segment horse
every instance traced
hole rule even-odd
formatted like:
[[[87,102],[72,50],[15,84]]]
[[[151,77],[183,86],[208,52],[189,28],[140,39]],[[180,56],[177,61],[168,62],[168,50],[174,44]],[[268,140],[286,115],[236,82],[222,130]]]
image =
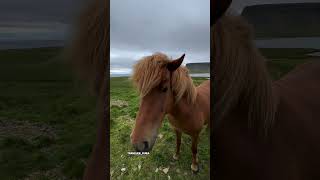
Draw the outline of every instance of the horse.
[[[133,74],[131,78],[140,95],[140,103],[139,110],[136,117],[135,124],[131,134],[131,142],[136,151],[141,152],[147,152],[151,151],[157,137],[158,131],[166,114],[176,134],[176,151],[172,158],[179,160],[181,139],[182,132],[191,136],[192,142],[191,151],[192,149],[192,161],[191,168],[193,172],[198,172],[197,146],[200,133],[204,125],[208,124],[210,116],[210,81],[205,81],[197,87],[194,86],[191,78],[186,67],[181,67],[185,54],[175,60],[170,60],[165,54],[159,53],[152,54],[154,55],[144,57],[135,64],[133,70]]]
[[[253,27],[242,17],[225,14],[220,16],[211,28],[211,51],[213,58],[212,69],[214,74],[213,81],[213,93],[214,145],[216,150],[215,169],[215,178],[222,179],[236,179],[241,178],[249,180],[286,179],[320,179],[319,163],[320,159],[320,83],[320,61],[308,62],[298,66],[279,80],[271,81],[266,66],[266,60],[255,46],[253,39]]]
[[[75,26],[77,28],[68,52],[72,64],[79,78],[86,81],[89,88],[97,98],[98,120],[98,124],[96,140],[95,144],[92,149],[91,154],[87,162],[83,177],[84,180],[101,179],[105,179],[109,177],[108,167],[109,155],[109,140],[107,137],[107,131],[110,127],[109,122],[109,80],[108,76],[109,60],[109,46],[110,48],[109,39],[109,1],[105,0],[95,0],[84,10]]]

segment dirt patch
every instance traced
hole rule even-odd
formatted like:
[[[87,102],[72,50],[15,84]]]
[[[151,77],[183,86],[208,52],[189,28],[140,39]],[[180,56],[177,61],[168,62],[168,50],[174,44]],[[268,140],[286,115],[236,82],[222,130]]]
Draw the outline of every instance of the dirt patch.
[[[0,138],[3,138],[11,136],[16,137],[22,138],[27,140],[31,140],[40,136],[44,137],[48,137],[50,139],[56,139],[57,136],[53,128],[48,125],[41,123],[33,123],[26,121],[22,121],[6,120],[0,119]]]
[[[110,104],[111,108],[113,107],[117,107],[121,108],[126,107],[128,106],[128,102],[121,100],[111,100]]]
[[[123,115],[125,116],[121,116],[117,118],[117,120],[122,121],[130,122],[134,122],[134,119],[132,118],[128,115]]]
[[[22,180],[31,180],[48,179],[62,180],[66,180],[68,179],[64,176],[63,175],[62,171],[61,173],[61,168],[58,167],[56,168],[45,171],[38,171],[31,174],[27,177]]]

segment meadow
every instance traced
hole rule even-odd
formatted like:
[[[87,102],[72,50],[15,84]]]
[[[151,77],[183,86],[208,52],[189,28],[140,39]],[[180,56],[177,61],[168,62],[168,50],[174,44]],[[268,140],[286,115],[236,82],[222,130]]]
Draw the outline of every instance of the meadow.
[[[81,179],[87,158],[88,157],[95,139],[96,117],[95,101],[93,97],[88,94],[83,87],[83,82],[73,80],[73,76],[70,69],[63,59],[62,48],[42,48],[40,49],[12,50],[4,50],[0,51],[0,179],[4,180],[27,179],[33,180],[58,179]]]
[[[64,60],[62,48],[40,48],[42,49],[0,50],[0,180],[6,180],[27,179],[31,180],[62,179],[81,179],[86,160],[90,152],[95,139],[96,117],[95,98],[86,91],[84,82],[74,80],[74,76],[68,64]],[[182,139],[181,156],[179,161],[173,161],[172,156],[175,149],[175,136],[166,120],[160,131],[159,137],[150,155],[146,156],[128,156],[127,152],[132,150],[129,138],[137,111],[139,98],[128,78],[111,78],[110,84],[111,132],[110,136],[111,146],[111,169],[112,179],[138,179],[149,177],[156,179],[168,179],[168,175],[172,179],[209,179],[209,128],[202,131],[199,147],[200,173],[193,175],[190,169],[191,160],[190,139],[187,135],[183,135]],[[283,50],[269,49],[262,52],[273,59],[267,62],[271,75],[275,80],[280,77],[298,64],[305,62],[305,54],[314,50]],[[194,82],[198,84],[205,79],[195,77]]]
[[[209,164],[210,158],[209,153],[210,149],[209,136],[209,129],[205,128],[201,134],[198,149],[198,154],[200,165],[200,172],[197,174],[193,174],[190,169],[191,161],[191,138],[183,133],[182,139],[180,160],[174,161],[172,157],[175,151],[175,135],[170,126],[167,119],[164,121],[153,149],[149,155],[141,156],[128,155],[127,153],[134,150],[130,142],[130,135],[138,109],[139,97],[128,77],[116,77],[111,79],[110,84],[110,94],[111,100],[110,104],[111,120],[110,140],[111,148],[111,173],[112,179],[142,179],[148,177],[148,179],[208,179],[209,175]],[[196,85],[202,82],[206,78],[194,78],[193,80]]]
[[[128,155],[126,152],[135,151],[130,143],[130,134],[134,125],[136,114],[138,110],[139,97],[130,80],[128,77],[115,77],[110,79],[110,96],[111,128],[110,132],[111,144],[111,173],[112,179],[140,179],[148,177],[148,179],[209,179],[210,168],[209,164],[210,158],[209,128],[205,128],[201,134],[200,141],[198,148],[198,155],[200,162],[200,170],[198,174],[193,174],[190,169],[191,161],[191,140],[189,136],[184,134],[182,137],[181,156],[178,161],[173,160],[172,156],[175,151],[175,135],[166,118],[161,128],[157,139],[155,145],[149,155],[139,156]],[[268,58],[267,65],[271,76],[274,80],[278,79],[295,67],[297,65],[306,62],[307,54],[315,51],[311,49],[262,49],[262,53]],[[197,85],[207,79],[203,78],[193,78],[194,84]]]

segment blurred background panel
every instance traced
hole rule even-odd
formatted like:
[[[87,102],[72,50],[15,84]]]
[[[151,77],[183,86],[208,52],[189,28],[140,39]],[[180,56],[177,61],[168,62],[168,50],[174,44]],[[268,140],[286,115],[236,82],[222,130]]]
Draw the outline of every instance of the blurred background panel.
[[[30,0],[26,1],[10,0],[1,0],[0,5],[0,179],[81,179],[85,165],[95,139],[96,125],[96,103],[94,98],[80,88],[84,82],[79,81],[75,82],[71,68],[66,60],[65,48],[69,43],[75,29],[74,25],[79,15],[87,5],[87,1],[75,0]]]
[[[278,79],[287,73],[297,65],[305,62],[311,60],[319,59],[320,53],[320,2],[317,0],[258,0],[233,0],[228,12],[235,15],[240,15],[246,18],[251,25],[253,26],[255,34],[255,42],[257,46],[268,59],[267,63],[271,74],[274,79]]]

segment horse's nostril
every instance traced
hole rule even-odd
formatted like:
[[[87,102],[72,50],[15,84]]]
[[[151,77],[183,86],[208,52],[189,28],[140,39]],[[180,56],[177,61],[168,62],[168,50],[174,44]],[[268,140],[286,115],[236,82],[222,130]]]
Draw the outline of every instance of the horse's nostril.
[[[143,142],[144,146],[144,150],[148,150],[149,148],[149,143],[146,141]]]

